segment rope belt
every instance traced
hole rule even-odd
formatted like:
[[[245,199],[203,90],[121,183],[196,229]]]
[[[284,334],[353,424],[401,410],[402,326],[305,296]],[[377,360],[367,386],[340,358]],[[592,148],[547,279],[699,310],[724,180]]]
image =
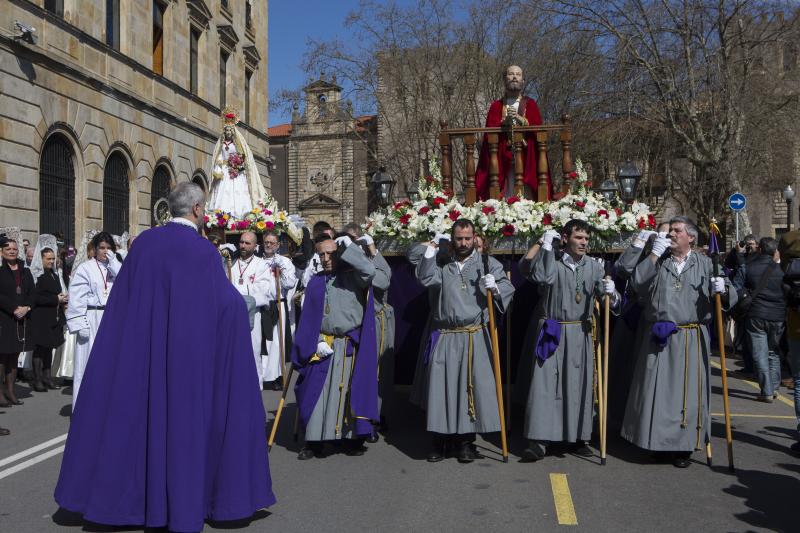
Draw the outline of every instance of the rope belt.
[[[696,330],[697,366],[697,373],[698,385],[697,390],[698,398],[697,423],[696,427],[697,431],[697,439],[696,448],[699,449],[702,426],[702,364],[700,355],[701,353],[701,334],[700,325],[696,323],[682,325],[677,325],[678,329],[686,331],[685,338],[685,352],[683,393],[682,416],[681,427],[688,428],[687,415],[688,382],[689,352],[689,330]]]
[[[471,421],[475,421],[474,389],[473,378],[473,357],[474,351],[473,334],[486,328],[484,324],[478,324],[476,325],[438,330],[442,335],[446,334],[469,333],[468,342],[468,381],[467,385],[468,407],[468,412]]]

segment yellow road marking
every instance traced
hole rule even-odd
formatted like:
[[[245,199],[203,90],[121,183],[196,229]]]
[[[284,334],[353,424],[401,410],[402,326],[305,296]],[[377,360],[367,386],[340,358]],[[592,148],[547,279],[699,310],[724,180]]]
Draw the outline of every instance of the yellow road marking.
[[[734,417],[759,418],[774,419],[795,419],[795,416],[785,415],[772,415],[750,414],[733,414],[733,413],[729,416]],[[711,416],[721,417],[724,416],[724,413],[711,413]]]
[[[738,380],[746,383],[755,389],[759,391],[761,390],[759,384],[745,378],[740,377],[736,376],[729,376]],[[778,400],[787,405],[793,408],[794,406],[794,402],[778,392]],[[720,364],[714,361],[710,361],[711,365],[718,369],[722,368]],[[730,374],[731,370],[726,370]]]
[[[577,525],[578,523],[568,483],[566,474],[550,473],[551,486],[559,525]]]

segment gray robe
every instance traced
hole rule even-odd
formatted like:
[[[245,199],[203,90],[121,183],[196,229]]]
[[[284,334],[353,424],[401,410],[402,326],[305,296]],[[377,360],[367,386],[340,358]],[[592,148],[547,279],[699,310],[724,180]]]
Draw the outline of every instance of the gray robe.
[[[639,325],[641,332],[640,351],[628,400],[621,434],[625,439],[642,448],[655,451],[691,451],[701,448],[710,438],[709,396],[710,392],[708,358],[710,351],[710,341],[707,326],[711,323],[714,299],[711,293],[712,260],[692,250],[680,277],[671,258],[661,259],[655,265],[649,257],[637,265],[633,277],[633,287],[644,306]],[[696,325],[690,328],[681,328],[669,337],[667,346],[662,348],[652,340],[651,331],[655,321],[671,321],[678,325]],[[736,301],[736,291],[728,290],[728,303],[731,307]],[[681,286],[675,288],[678,278]]]
[[[424,363],[424,354],[429,339],[432,321],[432,314],[429,312],[420,342],[410,394],[410,401],[424,410],[427,406],[427,368]],[[410,245],[406,253],[407,260],[415,267],[415,274],[419,279],[419,266],[426,250],[428,246],[418,243]],[[429,290],[428,295],[430,309],[434,304]]]
[[[475,252],[464,264],[461,272],[455,260],[440,268],[435,258],[423,258],[418,269],[419,281],[429,289],[433,303],[432,310],[433,319],[432,328],[440,331],[439,339],[432,351],[426,368],[427,386],[427,431],[443,434],[467,434],[495,432],[501,430],[491,357],[491,343],[488,327],[487,296],[479,289],[479,279],[485,274],[481,256]],[[495,277],[500,292],[494,299],[497,310],[503,313],[512,299],[514,287],[506,277],[501,264],[493,258],[489,258],[489,273]],[[446,331],[466,327],[477,327],[474,333]],[[472,374],[469,373],[469,352],[470,338],[472,342]],[[473,413],[468,392],[470,381],[472,385]]]
[[[604,275],[604,265],[585,255],[578,264],[582,279],[580,284],[577,273],[562,261],[556,261],[554,251],[542,249],[533,260],[529,279],[538,286],[540,296],[534,316],[538,319],[529,329],[526,344],[530,350],[522,355],[531,358],[533,367],[526,411],[524,435],[530,440],[560,442],[588,441],[591,437],[593,417],[594,353],[592,330],[595,296],[601,293],[600,282]],[[536,358],[535,349],[539,331],[546,318],[578,324],[561,324],[561,340],[555,352],[544,362]],[[576,301],[576,291],[582,295],[580,303]],[[620,299],[617,293],[613,299]]]
[[[374,293],[376,338],[378,346],[378,387],[379,409],[382,412],[386,411],[393,395],[394,384],[395,350],[394,344],[395,330],[395,317],[393,308],[388,303],[388,292],[392,274],[391,269],[385,258],[378,252],[373,261],[376,271],[372,283]]]
[[[335,279],[327,288],[320,335],[320,340],[326,335],[334,335],[333,352],[324,387],[310,417],[305,433],[306,441],[321,441],[356,437],[352,432],[355,426],[345,421],[349,408],[347,403],[353,360],[346,353],[346,339],[343,335],[362,324],[368,290],[375,276],[375,267],[372,261],[366,257],[358,245],[352,244],[342,252]]]

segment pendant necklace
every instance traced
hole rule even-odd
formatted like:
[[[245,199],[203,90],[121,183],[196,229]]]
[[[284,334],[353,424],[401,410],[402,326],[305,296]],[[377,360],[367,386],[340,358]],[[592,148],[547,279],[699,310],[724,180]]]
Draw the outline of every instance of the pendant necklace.
[[[108,271],[107,268],[105,273],[103,273],[103,269],[101,268],[100,263],[97,259],[95,259],[97,266],[103,280],[104,288],[103,293],[103,297],[107,297],[108,295]]]
[[[682,278],[684,269],[679,271],[678,266],[679,262],[678,264],[673,257],[673,264],[677,273],[675,277],[675,281],[673,286],[675,291],[680,291],[682,287]],[[683,260],[686,261],[686,259]]]
[[[247,271],[253,259],[252,256],[249,261],[245,263],[245,267],[246,268],[242,269],[241,265],[243,261],[240,258],[238,266],[239,270],[239,275],[238,284],[243,286],[244,282],[244,273]]]

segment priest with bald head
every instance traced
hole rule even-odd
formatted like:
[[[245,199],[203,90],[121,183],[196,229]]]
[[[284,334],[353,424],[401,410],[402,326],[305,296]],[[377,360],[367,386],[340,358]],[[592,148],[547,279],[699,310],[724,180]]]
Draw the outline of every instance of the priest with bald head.
[[[535,100],[523,94],[526,81],[521,66],[509,65],[504,72],[503,79],[505,90],[503,97],[491,103],[488,111],[485,126],[490,127],[539,125],[543,123],[539,108]],[[502,133],[499,137],[498,154],[498,165],[499,171],[498,180],[500,191],[505,198],[515,195],[514,184],[514,156],[513,147],[508,135]],[[524,165],[523,182],[527,195],[535,194],[538,186],[537,175],[537,164],[535,136],[533,132],[527,132],[524,136],[525,144],[523,158]],[[490,190],[489,165],[489,146],[487,136],[483,135],[475,181],[478,199],[483,200],[489,198]],[[552,194],[552,185],[548,174],[548,200]],[[538,198],[540,202],[546,198]]]

